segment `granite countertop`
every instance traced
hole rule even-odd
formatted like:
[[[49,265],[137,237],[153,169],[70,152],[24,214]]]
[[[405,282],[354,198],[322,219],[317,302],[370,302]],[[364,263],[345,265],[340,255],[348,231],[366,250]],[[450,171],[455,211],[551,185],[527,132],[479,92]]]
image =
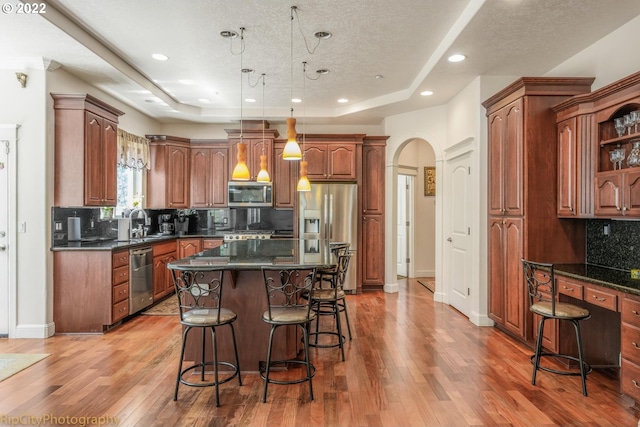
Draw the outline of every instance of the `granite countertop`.
[[[227,270],[258,270],[263,266],[305,266],[321,268],[329,268],[335,265],[335,258],[330,251],[330,240],[287,238],[280,239],[268,239],[260,240],[256,239],[232,241],[225,245],[207,250],[191,256],[169,263],[168,268],[173,270],[206,271],[218,267],[222,267]]]
[[[166,241],[174,240],[178,238],[205,238],[222,239],[224,235],[222,232],[213,232],[209,230],[186,235],[166,235],[158,234],[152,235],[142,238],[132,239],[128,241],[118,241],[117,239],[99,238],[88,238],[78,242],[70,242],[59,245],[55,245],[51,247],[51,251],[88,250],[94,251],[99,250],[108,250],[127,249],[142,246],[148,246],[155,243]]]
[[[635,279],[631,279],[629,271],[610,268],[589,264],[554,264],[555,274],[573,278],[597,285],[636,295],[640,295],[640,280]]]

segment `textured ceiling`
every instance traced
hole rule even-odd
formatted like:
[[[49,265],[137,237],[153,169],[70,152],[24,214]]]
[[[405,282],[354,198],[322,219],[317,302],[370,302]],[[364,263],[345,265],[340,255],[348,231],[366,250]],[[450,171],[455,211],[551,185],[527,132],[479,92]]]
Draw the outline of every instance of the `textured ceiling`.
[[[141,111],[164,122],[186,121],[223,123],[239,120],[241,79],[243,98],[255,98],[255,104],[243,103],[243,118],[262,118],[263,93],[266,118],[280,122],[290,114],[291,96],[305,98],[306,103],[293,104],[297,118],[304,114],[310,123],[377,124],[385,116],[446,103],[478,75],[541,75],[639,14],[640,4],[637,0],[394,0],[252,1],[208,0],[47,0],[46,14],[34,15],[0,14],[0,67],[30,67],[42,56],[62,65],[64,69]],[[221,30],[238,31],[245,26],[242,67],[256,70],[250,74],[241,74],[240,40],[220,37]],[[466,54],[466,62],[451,64],[445,58],[455,52]],[[331,31],[332,37],[317,44],[314,32]],[[169,61],[160,62],[151,58],[152,52],[169,55]],[[307,75],[315,80],[303,79],[302,62],[307,61]],[[427,89],[435,93],[429,98],[418,94]],[[295,5],[299,12],[292,22],[291,9]],[[337,98],[349,98],[348,104],[337,104]],[[318,77],[317,70],[328,69],[330,73]],[[258,79],[262,73],[266,73],[264,88]],[[183,79],[193,80],[188,86],[178,81]],[[209,104],[200,103],[199,98],[210,98]]]

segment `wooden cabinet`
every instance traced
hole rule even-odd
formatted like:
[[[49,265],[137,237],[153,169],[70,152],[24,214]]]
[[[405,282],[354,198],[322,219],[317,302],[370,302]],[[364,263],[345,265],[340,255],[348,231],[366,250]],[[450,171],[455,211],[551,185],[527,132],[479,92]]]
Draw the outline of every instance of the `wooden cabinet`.
[[[123,319],[129,314],[129,250],[114,251],[53,251],[54,270],[53,315],[56,333],[103,333]]]
[[[621,332],[621,369],[620,382],[621,392],[631,397],[636,401],[640,401],[640,298],[631,295],[623,297],[621,316],[622,321]]]
[[[557,214],[557,150],[548,143],[557,139],[556,113],[550,108],[573,95],[589,92],[593,78],[521,78],[483,103],[487,110],[488,126],[488,196],[489,232],[488,276],[489,316],[501,329],[524,341],[531,341],[533,336],[533,320],[525,293],[521,263],[522,258],[543,262],[583,262],[585,251],[584,223],[560,220]],[[549,239],[553,239],[553,245],[548,244]]]
[[[202,241],[202,250],[212,249],[217,247],[222,246],[223,242],[224,244],[223,239],[203,238]]]
[[[188,139],[161,135],[146,135],[150,140],[150,157],[151,169],[148,178],[146,208],[159,209],[169,208],[176,209],[189,207],[190,175],[190,148]]]
[[[525,318],[529,314],[529,310],[521,266],[521,260],[523,256],[523,246],[524,238],[523,234],[524,218],[508,218],[491,216],[489,227],[489,246],[490,244],[488,271],[490,286],[488,294],[489,304],[489,317],[519,338],[526,339],[527,333]]]
[[[202,239],[198,238],[182,238],[178,240],[178,259],[186,258],[186,257],[194,255],[202,251]]]
[[[342,180],[349,181],[356,181],[356,144],[352,143],[337,144],[333,143],[308,142],[308,136],[305,144],[304,151],[305,160],[308,162],[308,169],[307,174],[310,181],[321,181],[325,180],[338,181]]]
[[[360,226],[361,239],[359,249],[361,262],[359,268],[362,286],[370,289],[382,287],[385,282],[385,256],[384,252],[385,238],[385,199],[384,195],[385,187],[385,167],[386,145],[387,136],[371,136],[364,138],[361,150],[361,177],[359,189],[360,197],[360,204],[362,211]]]
[[[629,167],[626,160],[632,148],[634,140],[640,140],[640,132],[635,132],[635,127],[626,129],[619,135],[615,128],[615,120],[640,109],[640,71],[593,92],[575,96],[556,105],[554,109],[557,113],[559,124],[575,118],[577,129],[578,151],[583,157],[577,158],[576,176],[584,181],[576,188],[577,196],[584,194],[586,201],[593,193],[593,215],[576,215],[580,217],[591,216],[607,218],[625,216],[635,218],[640,217],[640,188],[638,179],[640,171],[640,167]],[[625,152],[625,159],[614,165],[610,159],[611,151],[623,148]],[[586,169],[580,170],[580,166],[586,164]],[[594,171],[591,177],[591,166]],[[580,143],[584,147],[581,152]]]
[[[275,173],[273,177],[274,205],[275,208],[295,208],[297,182],[299,178],[299,161],[284,160],[282,157],[285,142],[276,142],[274,145],[274,167]]]
[[[191,207],[196,208],[218,208],[227,206],[227,186],[229,171],[228,146],[191,146],[191,162],[190,197]]]
[[[157,243],[153,245],[153,284],[154,288],[153,295],[154,300],[159,299],[173,292],[174,288],[172,273],[167,269],[167,265],[171,262],[177,260],[177,245],[175,240],[172,241],[168,242]]]
[[[117,202],[117,179],[116,175],[117,153],[117,133],[118,117],[124,113],[87,94],[51,94],[54,100],[55,120],[55,157],[54,206],[115,206]]]
[[[557,124],[558,160],[557,213],[559,217],[572,218],[591,218],[594,214],[594,198],[595,148],[592,139],[595,123],[593,114],[584,114],[562,120]]]

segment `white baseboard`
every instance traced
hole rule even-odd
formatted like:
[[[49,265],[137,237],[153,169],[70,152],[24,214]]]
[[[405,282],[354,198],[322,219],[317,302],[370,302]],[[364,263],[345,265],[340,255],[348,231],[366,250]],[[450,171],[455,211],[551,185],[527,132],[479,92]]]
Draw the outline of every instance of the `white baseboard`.
[[[476,312],[472,312],[469,318],[470,322],[477,326],[489,327],[493,327],[495,322],[486,315],[480,315],[480,314]]]
[[[395,283],[387,284],[384,285],[383,289],[385,293],[398,293],[399,291],[399,287],[396,281]]]
[[[415,273],[415,277],[435,277],[435,270],[416,270]]]
[[[15,334],[14,338],[31,338],[38,339],[47,338],[53,336],[55,332],[55,323],[49,323],[42,325],[19,325],[16,327]]]

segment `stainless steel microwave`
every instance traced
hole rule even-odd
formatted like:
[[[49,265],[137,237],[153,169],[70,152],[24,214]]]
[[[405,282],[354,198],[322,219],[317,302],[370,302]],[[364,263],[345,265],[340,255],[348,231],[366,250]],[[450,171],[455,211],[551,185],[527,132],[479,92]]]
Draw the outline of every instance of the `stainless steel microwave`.
[[[272,190],[272,184],[250,181],[244,181],[240,182],[236,181],[230,181],[228,184],[228,207],[270,207],[273,205]]]

